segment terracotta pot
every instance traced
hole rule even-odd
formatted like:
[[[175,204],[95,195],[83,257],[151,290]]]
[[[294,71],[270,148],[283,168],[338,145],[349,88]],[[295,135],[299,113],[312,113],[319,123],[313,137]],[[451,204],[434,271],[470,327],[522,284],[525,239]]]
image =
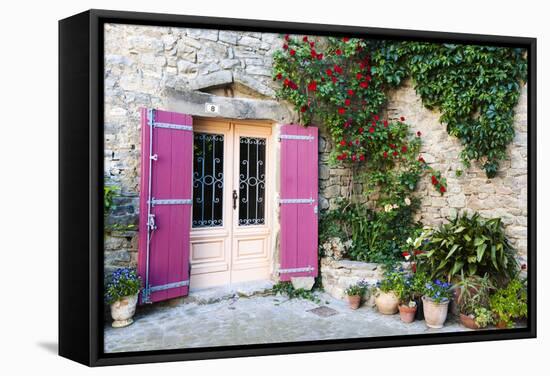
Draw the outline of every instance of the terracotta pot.
[[[460,313],[460,320],[463,326],[464,326],[470,329],[479,329],[480,327],[475,321],[475,317],[471,317],[471,316]]]
[[[400,320],[406,323],[411,323],[415,320],[415,316],[417,309],[417,307],[410,307],[406,305],[399,305]]]
[[[423,301],[425,321],[427,326],[431,328],[441,328],[443,327],[447,317],[449,305],[449,301],[438,303],[427,297],[423,295],[422,299]]]
[[[361,296],[359,295],[354,295],[352,296],[348,296],[348,300],[350,308],[354,310],[358,309],[361,303]]]
[[[496,323],[496,327],[499,329],[507,329],[508,327],[505,321],[499,321]]]
[[[392,292],[385,293],[380,291],[376,297],[375,301],[379,312],[383,314],[390,315],[397,313],[398,309],[398,305],[399,301],[396,295]]]
[[[111,315],[113,319],[112,327],[117,328],[125,327],[133,323],[133,319],[132,318],[135,313],[138,297],[137,293],[136,295],[123,297],[111,304]]]

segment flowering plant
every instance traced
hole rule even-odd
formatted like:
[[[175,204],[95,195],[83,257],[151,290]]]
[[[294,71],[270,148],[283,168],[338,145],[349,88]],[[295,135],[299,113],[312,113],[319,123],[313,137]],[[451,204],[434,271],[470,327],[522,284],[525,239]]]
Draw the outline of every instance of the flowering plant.
[[[425,283],[424,296],[432,300],[437,303],[441,303],[449,301],[452,295],[451,284],[446,282],[443,282],[438,279],[434,280],[436,281]]]
[[[398,296],[404,288],[404,284],[405,274],[403,269],[398,269],[391,271],[386,271],[382,280],[378,282],[377,286],[379,290],[385,293],[393,292]]]
[[[365,291],[365,287],[362,285],[358,283],[358,284],[351,285],[344,291],[346,295],[351,296],[361,296],[363,295]]]
[[[111,276],[110,280],[107,285],[105,291],[105,298],[108,304],[111,304],[123,297],[135,295],[140,292],[141,284],[141,280],[134,269],[130,268],[118,268]]]
[[[383,119],[378,115],[382,106],[386,101],[385,90],[385,78],[379,77],[371,63],[371,53],[376,52],[377,42],[355,38],[314,38],[309,36],[291,37],[286,34],[283,49],[274,53],[274,65],[273,78],[282,84],[277,93],[278,97],[290,101],[295,107],[304,125],[309,125],[314,117],[319,118],[328,131],[333,140],[332,161],[353,164],[366,164],[371,172],[365,181],[378,187],[387,200],[381,205],[402,203],[415,188],[421,174],[427,170],[438,176],[419,154],[421,143],[421,132],[412,133],[403,116],[395,119]],[[445,191],[445,180],[439,179],[437,189],[442,195]],[[396,191],[391,187],[401,187]]]
[[[353,240],[350,239],[344,242],[338,237],[332,237],[322,244],[322,249],[325,256],[333,259],[338,260],[342,259],[345,254],[352,248],[353,244]]]

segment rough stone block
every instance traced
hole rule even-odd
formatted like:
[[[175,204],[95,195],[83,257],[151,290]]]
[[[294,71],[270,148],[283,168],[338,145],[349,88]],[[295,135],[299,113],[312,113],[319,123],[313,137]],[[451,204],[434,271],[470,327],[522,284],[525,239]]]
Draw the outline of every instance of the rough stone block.
[[[230,31],[220,31],[219,34],[219,40],[226,43],[233,44],[233,45],[237,44],[238,37],[238,33]]]
[[[297,289],[311,290],[315,282],[315,281],[314,277],[291,277],[291,282],[294,288]]]
[[[190,82],[190,88],[193,90],[197,90],[219,86],[227,85],[233,82],[233,76],[231,72],[227,70],[223,70],[205,75],[198,76],[196,79]]]

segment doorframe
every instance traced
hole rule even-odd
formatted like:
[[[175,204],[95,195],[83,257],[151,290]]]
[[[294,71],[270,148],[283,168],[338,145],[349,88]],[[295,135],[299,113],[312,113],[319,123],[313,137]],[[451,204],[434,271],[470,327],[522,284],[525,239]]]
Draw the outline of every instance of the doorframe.
[[[278,176],[280,147],[277,142],[279,130],[279,124],[271,120],[234,119],[230,118],[193,116],[194,132],[221,133],[231,136],[233,145],[230,146],[228,142],[224,142],[224,156],[228,151],[234,155],[238,155],[234,146],[236,138],[236,126],[248,126],[256,128],[269,128],[270,133],[266,138],[266,166],[265,227],[269,230],[266,239],[267,257],[269,261],[269,279],[274,280],[278,266],[278,259],[279,253],[276,246],[279,232],[278,212],[279,184]],[[238,210],[233,210],[231,195],[233,190],[236,185],[235,158],[232,157],[230,162],[224,158],[224,189],[223,198],[228,204],[223,208],[224,228],[211,228],[193,229],[191,221],[190,238],[197,237],[201,240],[215,237],[224,236],[228,240],[224,246],[225,258],[228,267],[229,286],[232,282],[232,268],[235,239],[234,229],[235,225],[234,221],[238,219]],[[230,170],[230,184],[226,184],[226,178]],[[230,218],[231,226],[227,227],[227,218]],[[190,283],[190,292],[196,290]],[[191,274],[193,269],[190,253]],[[220,284],[219,286],[227,286],[228,284]],[[205,275],[210,273],[205,271]]]

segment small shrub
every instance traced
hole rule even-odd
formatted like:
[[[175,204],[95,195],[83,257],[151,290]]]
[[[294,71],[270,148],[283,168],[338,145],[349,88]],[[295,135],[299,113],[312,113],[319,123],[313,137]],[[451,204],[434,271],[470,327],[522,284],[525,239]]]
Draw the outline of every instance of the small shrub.
[[[130,268],[118,268],[111,276],[105,290],[105,298],[108,304],[111,304],[123,297],[130,296],[138,294],[141,288],[141,280],[134,269]]]
[[[505,288],[496,291],[490,298],[490,307],[496,316],[496,320],[503,322],[510,328],[514,326],[514,320],[527,317],[528,310],[527,303],[527,289],[525,284],[515,277]]]
[[[419,255],[421,262],[426,263],[425,267],[430,270],[433,278],[441,278],[450,281],[456,276],[463,275],[468,276],[488,274],[493,280],[503,284],[515,276],[518,270],[518,263],[515,257],[515,250],[506,237],[501,219],[499,218],[485,219],[476,213],[471,216],[465,213],[462,215],[458,215],[432,232],[429,236],[429,241],[426,246],[426,253]]]

